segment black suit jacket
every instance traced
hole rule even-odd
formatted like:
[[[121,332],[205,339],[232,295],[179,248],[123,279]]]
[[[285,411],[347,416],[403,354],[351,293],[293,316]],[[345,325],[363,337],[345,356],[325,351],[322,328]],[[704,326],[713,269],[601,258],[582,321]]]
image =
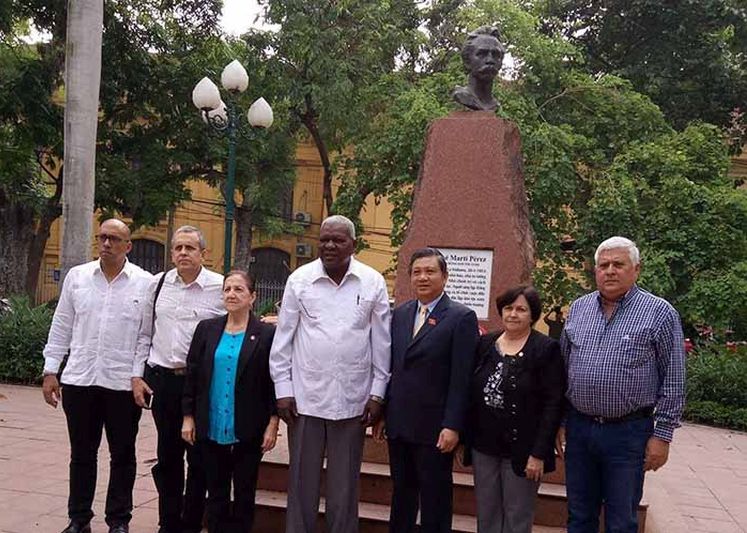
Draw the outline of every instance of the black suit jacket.
[[[504,403],[507,416],[507,427],[501,429],[511,435],[511,456],[513,471],[523,477],[527,459],[531,455],[544,461],[544,471],[549,472],[555,469],[554,441],[563,415],[564,398],[566,382],[564,365],[558,341],[534,330],[533,329],[522,351],[523,356],[517,363],[516,379],[504,385]],[[492,364],[491,353],[496,340],[502,331],[493,331],[480,338],[477,351],[476,372],[486,364]],[[472,388],[469,426],[474,428],[475,403],[482,400],[483,395],[473,381]],[[466,440],[468,445],[475,435],[468,431]]]
[[[407,442],[434,446],[443,427],[463,432],[468,403],[469,385],[479,333],[475,312],[460,303],[453,302],[445,293],[416,336],[412,339],[412,334],[418,302],[414,299],[394,309],[391,328],[392,342],[392,374],[386,398],[386,430],[388,438]]]
[[[274,390],[269,371],[269,355],[275,331],[274,325],[263,323],[252,314],[247,327],[238,362],[235,390],[235,434],[238,441],[262,443],[263,434],[271,415],[275,413],[275,401]],[[206,440],[208,435],[210,400],[209,396],[213,372],[215,352],[225,328],[228,315],[201,321],[196,328],[187,357],[187,370],[182,403],[184,416],[191,415],[195,417],[196,435],[198,440]]]

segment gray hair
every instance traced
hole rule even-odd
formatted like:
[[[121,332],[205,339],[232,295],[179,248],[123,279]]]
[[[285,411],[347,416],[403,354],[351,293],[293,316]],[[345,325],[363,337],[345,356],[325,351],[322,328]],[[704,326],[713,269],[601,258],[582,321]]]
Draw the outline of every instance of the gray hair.
[[[619,236],[614,236],[607,239],[600,244],[595,251],[594,258],[595,264],[598,264],[598,258],[601,252],[614,249],[626,249],[633,265],[638,265],[640,262],[640,252],[636,245],[632,240]]]
[[[322,224],[321,222],[320,230],[325,228],[324,227],[328,225],[343,226],[347,231],[352,240],[356,240],[356,232],[354,223],[348,218],[344,216],[340,215],[332,215],[323,220]]]
[[[206,240],[202,231],[198,228],[194,226],[188,225],[183,225],[174,231],[172,238],[172,242],[171,244],[173,248],[173,240],[177,234],[182,233],[190,233],[197,234],[200,248],[200,250],[206,250]]]

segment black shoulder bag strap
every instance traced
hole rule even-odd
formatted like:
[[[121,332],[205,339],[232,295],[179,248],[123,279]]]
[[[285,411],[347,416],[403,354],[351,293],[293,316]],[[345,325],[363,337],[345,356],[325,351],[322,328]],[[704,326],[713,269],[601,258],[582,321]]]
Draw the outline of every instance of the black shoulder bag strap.
[[[158,283],[155,291],[152,312],[152,329],[151,333],[152,337],[154,333],[156,314],[156,304],[164,282],[166,274],[166,272],[164,272],[161,277]]]

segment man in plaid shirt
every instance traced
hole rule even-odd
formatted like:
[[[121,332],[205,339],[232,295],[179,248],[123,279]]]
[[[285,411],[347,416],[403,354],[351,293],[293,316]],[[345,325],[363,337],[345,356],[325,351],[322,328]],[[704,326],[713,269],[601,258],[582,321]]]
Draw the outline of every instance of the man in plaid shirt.
[[[610,533],[634,533],[638,531],[637,508],[641,498],[645,471],[658,469],[666,463],[674,430],[678,426],[684,403],[685,361],[684,342],[679,315],[669,303],[637,287],[636,283],[640,270],[640,256],[635,243],[623,237],[613,237],[600,244],[595,253],[595,276],[598,290],[580,298],[571,305],[561,340],[568,376],[567,396],[569,408],[566,424],[558,433],[558,448],[565,444],[566,478],[569,512],[568,533],[598,533],[601,504],[605,505],[605,532]]]

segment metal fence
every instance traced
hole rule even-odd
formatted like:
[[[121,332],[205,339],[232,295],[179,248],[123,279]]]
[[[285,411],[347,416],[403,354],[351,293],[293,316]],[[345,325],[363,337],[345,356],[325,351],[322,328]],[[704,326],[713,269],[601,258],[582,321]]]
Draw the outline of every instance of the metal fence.
[[[283,296],[285,286],[284,282],[269,280],[261,280],[256,283],[255,287],[257,294],[257,299],[254,305],[254,309],[261,313],[273,313],[277,312],[276,303],[279,304]]]

